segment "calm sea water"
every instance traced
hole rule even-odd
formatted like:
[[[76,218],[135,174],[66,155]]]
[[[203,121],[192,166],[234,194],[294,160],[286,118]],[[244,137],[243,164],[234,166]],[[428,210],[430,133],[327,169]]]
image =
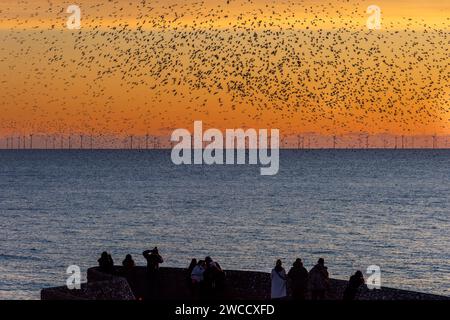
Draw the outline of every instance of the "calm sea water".
[[[280,173],[275,176],[260,176],[258,166],[176,166],[171,163],[169,151],[0,151],[0,299],[38,299],[41,287],[65,285],[67,265],[78,264],[84,274],[88,267],[95,265],[101,250],[110,251],[118,264],[130,252],[138,264],[144,264],[142,251],[157,245],[165,259],[165,266],[186,266],[192,257],[210,255],[226,268],[269,271],[277,258],[282,258],[288,268],[296,257],[301,257],[309,269],[319,257],[325,257],[332,277],[346,279],[357,269],[366,270],[367,266],[375,264],[381,267],[383,285],[446,295],[450,295],[450,150],[353,150],[280,151]]]

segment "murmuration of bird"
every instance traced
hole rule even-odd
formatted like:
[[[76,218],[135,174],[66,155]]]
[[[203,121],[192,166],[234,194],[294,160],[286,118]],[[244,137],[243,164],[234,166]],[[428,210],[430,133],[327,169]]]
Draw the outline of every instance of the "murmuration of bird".
[[[140,137],[140,142],[146,134],[163,137],[172,130],[199,118],[212,127],[220,123],[231,127],[279,127],[283,136],[322,136],[319,140],[332,141],[334,136],[389,135],[387,146],[395,145],[393,137],[410,139],[415,136],[439,137],[437,144],[442,146],[450,130],[449,41],[449,17],[440,24],[406,17],[395,20],[384,19],[380,30],[369,30],[366,25],[368,17],[364,1],[334,1],[329,3],[305,1],[190,1],[79,1],[80,27],[67,30],[67,18],[77,24],[77,12],[55,0],[37,1],[21,0],[14,7],[6,5],[0,7],[2,32],[0,52],[0,135],[8,146],[18,144],[17,137],[35,135],[63,137],[63,145],[68,145],[68,137],[92,136],[105,140],[124,141],[123,146],[129,145],[130,136]],[[349,147],[355,144],[365,146],[360,137],[361,142],[349,142]]]

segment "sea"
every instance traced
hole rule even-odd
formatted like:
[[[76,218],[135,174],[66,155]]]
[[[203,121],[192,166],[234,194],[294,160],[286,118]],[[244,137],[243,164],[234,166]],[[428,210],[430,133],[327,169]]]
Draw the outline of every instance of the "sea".
[[[331,277],[345,280],[358,269],[368,277],[367,268],[374,265],[380,268],[381,285],[450,296],[450,150],[423,149],[419,150],[280,150],[280,171],[274,176],[261,176],[259,165],[174,165],[168,150],[0,150],[0,299],[38,299],[42,288],[66,285],[67,268],[72,265],[80,266],[84,282],[87,269],[96,265],[102,251],[110,252],[116,264],[120,264],[127,253],[131,254],[138,265],[146,265],[141,251],[157,246],[164,259],[163,266],[186,267],[193,257],[199,259],[209,255],[226,269],[270,271],[278,258],[288,270],[296,258],[301,258],[309,270],[320,257],[324,258]]]

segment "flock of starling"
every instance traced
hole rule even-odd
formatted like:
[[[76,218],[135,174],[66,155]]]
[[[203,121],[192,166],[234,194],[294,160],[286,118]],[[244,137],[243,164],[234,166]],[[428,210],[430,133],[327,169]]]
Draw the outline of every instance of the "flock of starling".
[[[195,1],[130,1],[78,1],[82,13],[80,30],[66,29],[67,4],[52,0],[40,1],[39,6],[33,1],[24,0],[0,6],[1,28],[0,71],[0,121],[3,131],[13,132],[27,126],[35,132],[111,132],[111,128],[121,128],[123,135],[141,121],[144,127],[158,123],[161,130],[178,127],[179,123],[203,115],[213,113],[224,121],[235,121],[235,127],[245,126],[245,119],[270,127],[277,127],[281,120],[285,127],[301,130],[301,124],[323,124],[323,134],[339,131],[362,130],[369,122],[373,129],[381,131],[391,124],[410,134],[411,128],[435,126],[438,131],[448,130],[450,118],[449,53],[450,43],[449,18],[438,24],[406,17],[382,24],[382,30],[368,30],[365,24],[367,15],[362,1],[251,1],[243,0]],[[66,124],[67,117],[78,120],[71,127]]]

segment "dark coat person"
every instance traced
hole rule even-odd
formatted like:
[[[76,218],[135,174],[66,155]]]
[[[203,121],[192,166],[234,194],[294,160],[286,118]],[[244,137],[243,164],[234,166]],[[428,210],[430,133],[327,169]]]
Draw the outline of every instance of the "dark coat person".
[[[329,276],[327,268],[324,264],[324,259],[320,258],[315,266],[310,270],[309,275],[309,283],[311,291],[311,296],[312,300],[324,300],[326,296],[326,292],[329,286]]]
[[[355,300],[357,292],[360,287],[365,284],[365,281],[362,272],[358,270],[359,271],[356,271],[354,275],[351,276],[344,292],[343,299],[346,300]]]
[[[157,247],[153,247],[155,249],[143,251],[143,255],[147,261],[147,281],[148,285],[147,298],[150,299],[157,299],[159,295],[160,284],[159,273],[159,263],[163,263],[163,259],[159,252]]]
[[[105,251],[103,252],[102,252],[101,256],[98,260],[99,266],[100,271],[102,272],[109,273],[113,273],[114,269],[114,263],[112,258],[111,255]]]
[[[292,290],[292,298],[296,300],[304,300],[306,294],[308,282],[308,271],[304,267],[301,259],[296,259],[288,273],[288,278],[290,281],[289,283]]]
[[[158,248],[154,246],[154,249],[144,251],[143,254],[144,257],[147,261],[147,271],[154,271],[159,269],[159,263],[163,263],[163,259],[159,253]]]

